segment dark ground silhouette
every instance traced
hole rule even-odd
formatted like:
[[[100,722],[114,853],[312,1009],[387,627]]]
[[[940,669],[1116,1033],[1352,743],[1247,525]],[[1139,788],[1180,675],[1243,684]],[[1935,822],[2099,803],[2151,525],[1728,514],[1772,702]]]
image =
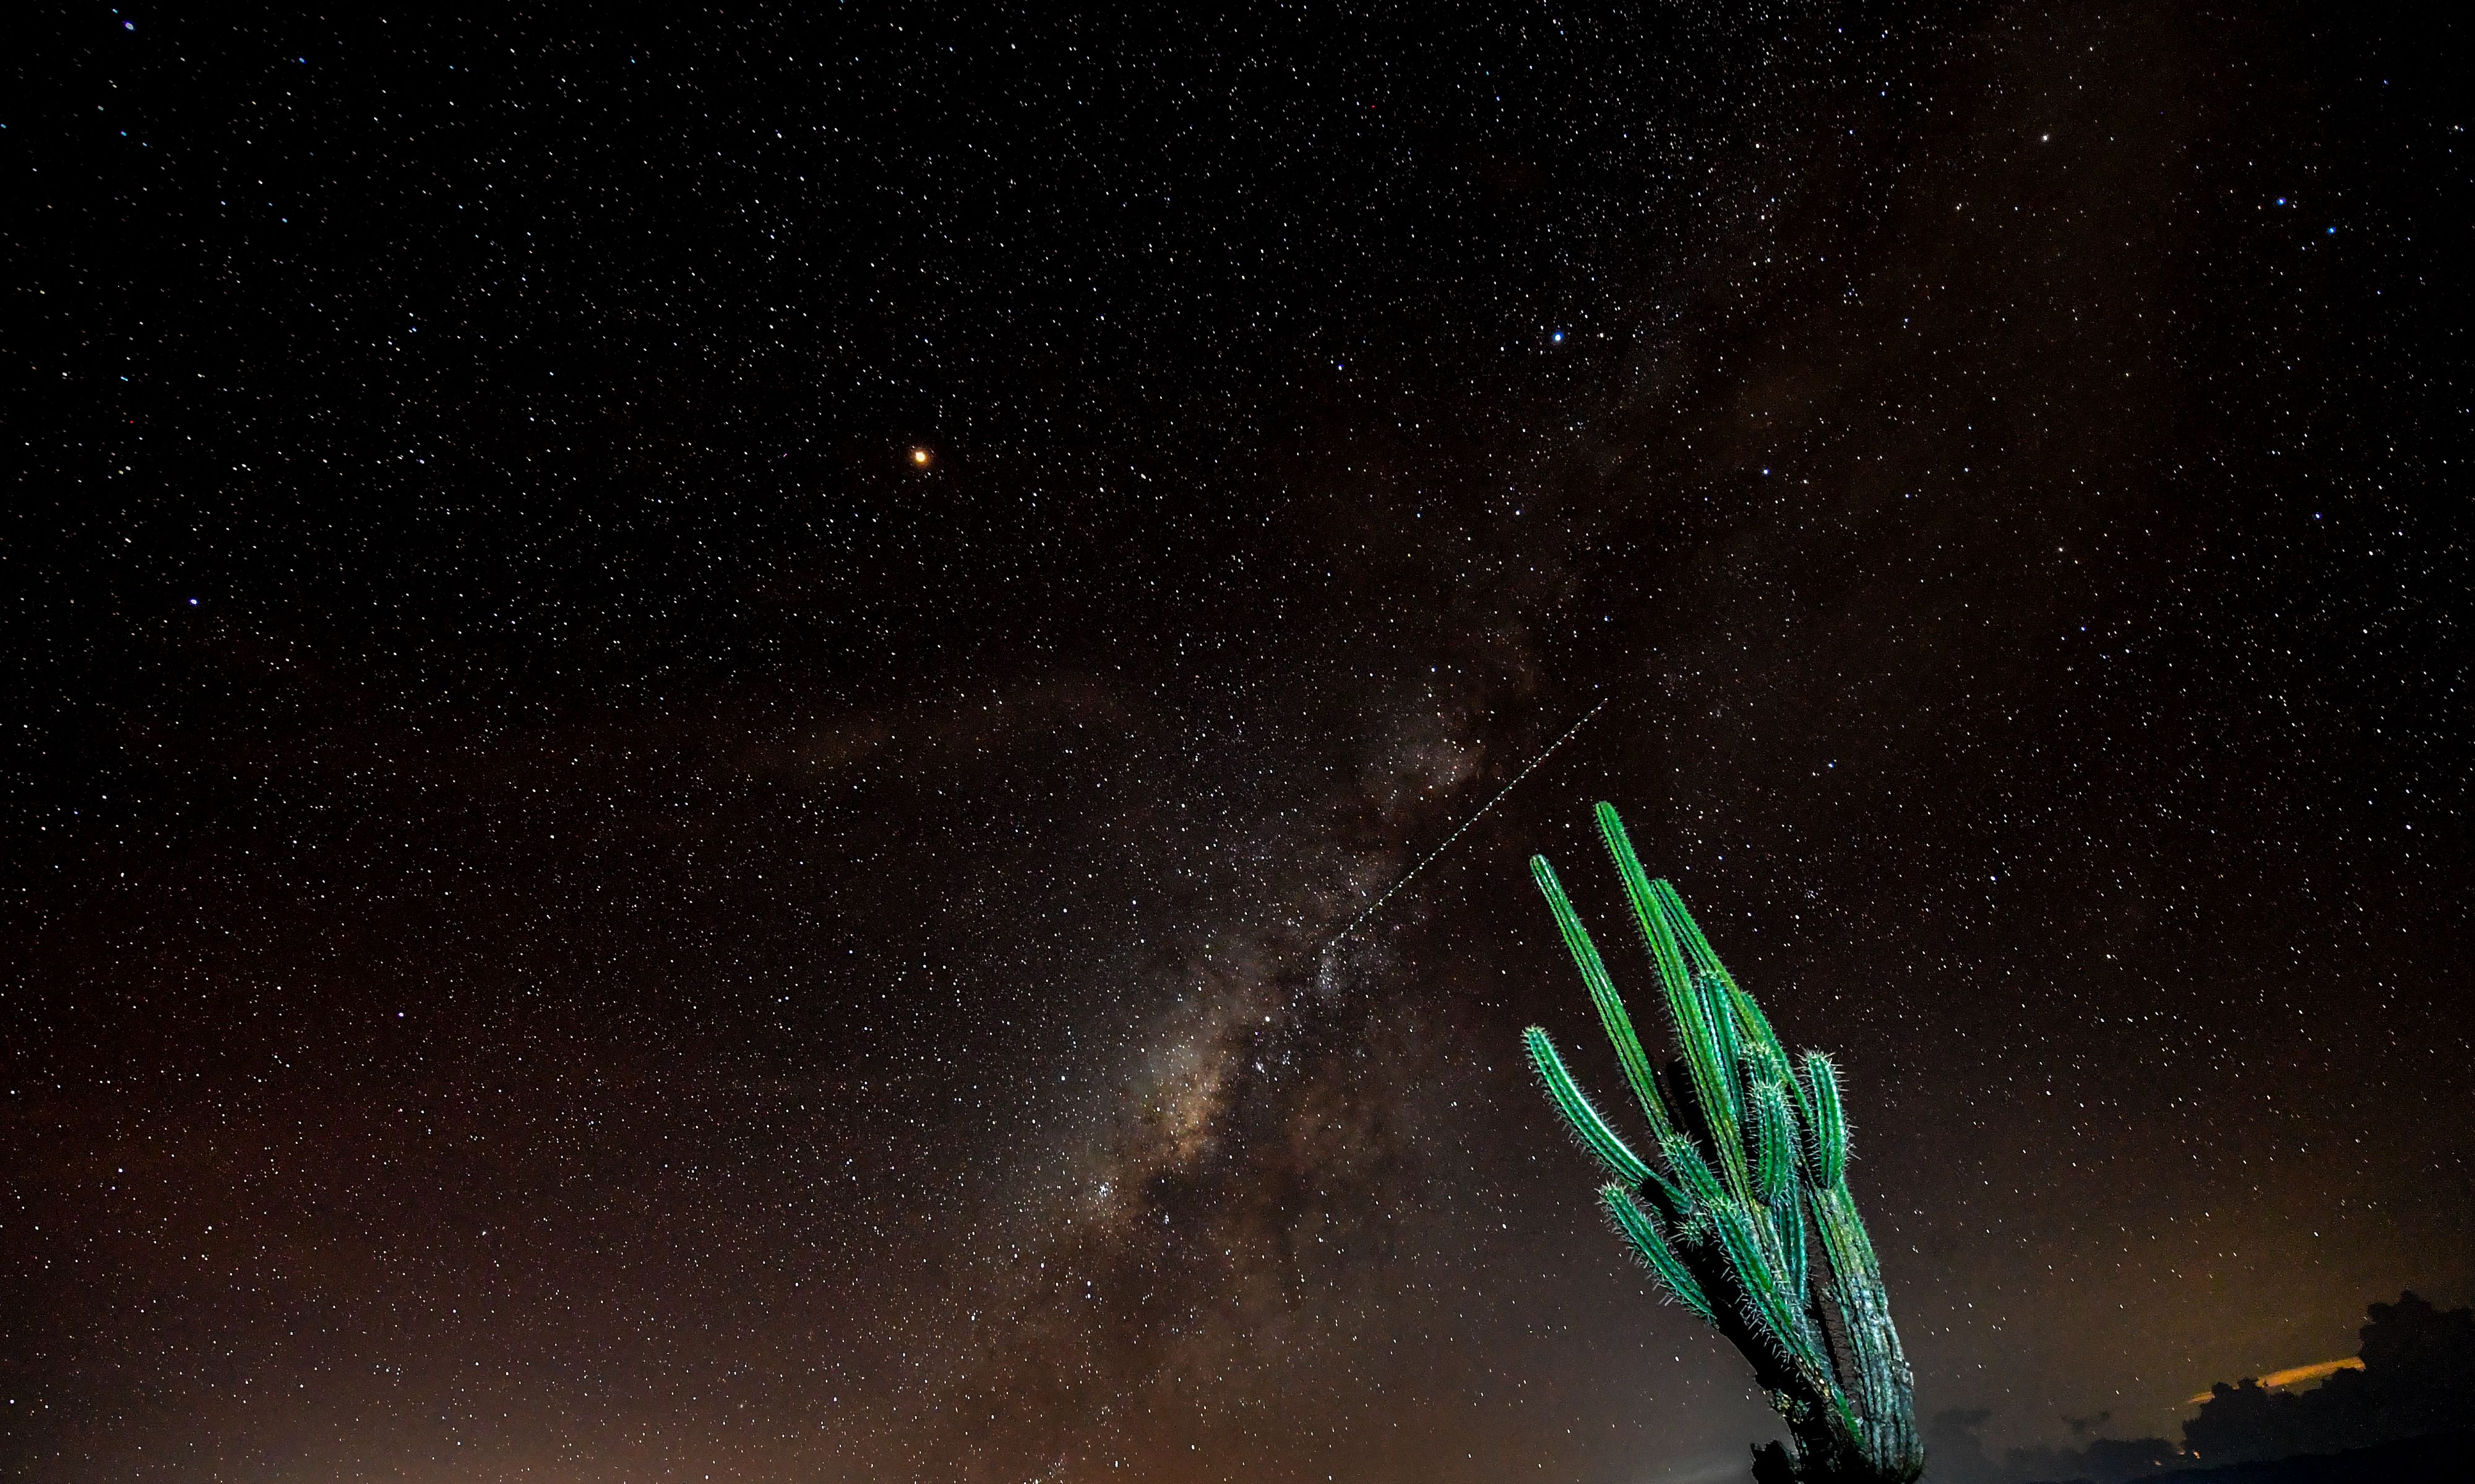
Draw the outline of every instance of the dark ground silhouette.
[[[2165,1438],[2095,1438],[2071,1446],[2008,1449],[1998,1462],[1986,1453],[1979,1432],[1991,1415],[1981,1410],[1952,1410],[1936,1415],[1928,1428],[1929,1478],[1940,1484],[2108,1484],[2159,1476],[2245,1484],[2349,1484],[2355,1480],[2475,1479],[2475,1309],[2443,1311],[2410,1291],[2393,1303],[2373,1303],[2360,1332],[2362,1370],[2340,1371],[2313,1390],[2270,1391],[2252,1378],[2216,1385],[2195,1415],[2184,1423],[2181,1447]],[[2107,1419],[2069,1419],[2075,1437],[2088,1435]]]
[[[2475,1476],[2475,1432],[2458,1431],[2400,1440],[2340,1453],[2309,1455],[2175,1472],[2166,1476],[2179,1484],[2460,1484]]]

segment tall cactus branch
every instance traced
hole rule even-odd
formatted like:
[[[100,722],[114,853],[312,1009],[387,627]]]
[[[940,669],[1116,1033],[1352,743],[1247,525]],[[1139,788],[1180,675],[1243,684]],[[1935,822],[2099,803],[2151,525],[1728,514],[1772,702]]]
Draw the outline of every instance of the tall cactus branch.
[[[1795,1444],[1792,1476],[1808,1484],[1906,1484],[1923,1472],[1924,1451],[1915,1424],[1911,1375],[1893,1324],[1878,1263],[1847,1181],[1849,1136],[1836,1065],[1820,1051],[1792,1059],[1760,1008],[1733,980],[1670,884],[1644,872],[1616,810],[1601,802],[1596,820],[1646,947],[1679,1057],[1663,1078],[1643,1045],[1593,939],[1547,860],[1533,856],[1531,865],[1649,1129],[1654,1162],[1636,1154],[1583,1093],[1543,1028],[1524,1031],[1527,1054],[1561,1116],[1612,1178],[1600,1188],[1602,1207],[1666,1293],[1737,1346],[1788,1425]]]

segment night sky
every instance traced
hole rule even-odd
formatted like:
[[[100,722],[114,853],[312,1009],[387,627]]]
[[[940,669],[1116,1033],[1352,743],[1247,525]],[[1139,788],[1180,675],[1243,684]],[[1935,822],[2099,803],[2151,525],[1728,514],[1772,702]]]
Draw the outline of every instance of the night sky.
[[[1592,1170],[1526,1077],[1517,1030],[1546,1023],[1603,1095],[1620,1084],[1523,860],[1550,854],[1648,1009],[1588,806],[1610,798],[1791,1042],[1842,1056],[1867,1209],[1926,1413],[1987,1407],[1989,1444],[2164,1430],[2209,1383],[2349,1354],[2369,1301],[2475,1299],[2469,689],[2474,616],[2466,36],[2361,7],[1416,6],[1001,16],[878,5],[349,20],[72,5],[18,20],[0,100],[9,483],[0,509],[0,1468],[27,1481],[1677,1481],[1736,1477],[1775,1423],[1738,1356],[1655,1295],[1595,1213]],[[1330,955],[1320,946],[1603,701],[1592,721]]]

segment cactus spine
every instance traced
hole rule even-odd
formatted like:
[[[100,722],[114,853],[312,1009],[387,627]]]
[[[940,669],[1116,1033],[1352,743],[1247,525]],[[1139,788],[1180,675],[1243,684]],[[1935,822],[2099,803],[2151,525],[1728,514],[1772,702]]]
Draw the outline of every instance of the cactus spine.
[[[1669,883],[1647,877],[1612,805],[1597,805],[1598,825],[1653,961],[1670,1031],[1682,1056],[1662,1074],[1651,1061],[1590,935],[1544,856],[1530,863],[1649,1130],[1656,1162],[1637,1156],[1577,1083],[1543,1028],[1524,1031],[1529,1058],[1560,1114],[1611,1177],[1599,1195],[1614,1226],[1670,1296],[1728,1338],[1745,1354],[1795,1439],[1792,1477],[1814,1484],[1906,1484],[1922,1472],[1924,1453],[1915,1425],[1911,1375],[1893,1324],[1878,1264],[1847,1182],[1849,1136],[1836,1068],[1826,1054],[1810,1051],[1793,1062],[1755,1001],[1736,985]]]

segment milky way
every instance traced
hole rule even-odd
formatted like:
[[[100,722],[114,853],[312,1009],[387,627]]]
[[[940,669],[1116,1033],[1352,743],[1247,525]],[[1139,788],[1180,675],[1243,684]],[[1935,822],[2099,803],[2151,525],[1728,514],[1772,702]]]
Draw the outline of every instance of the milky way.
[[[23,49],[0,143],[14,165],[9,611],[0,1450],[28,1480],[1638,1481],[1733,1478],[1774,1424],[1738,1359],[1654,1296],[1595,1217],[1591,1175],[1523,1072],[1522,1024],[1588,1048],[1591,1014],[1521,864],[1543,850],[1619,941],[1587,811],[1610,798],[1789,1039],[1848,1068],[1855,1170],[1927,1414],[1985,1408],[1992,1442],[2061,1439],[2069,1417],[2160,1432],[2210,1383],[2346,1355],[2367,1301],[2475,1298],[2467,1031],[2465,141],[2450,39],[2309,6],[2240,20],[2174,10],[1787,7],[1184,15],[704,13],[657,23],[69,16]]]

